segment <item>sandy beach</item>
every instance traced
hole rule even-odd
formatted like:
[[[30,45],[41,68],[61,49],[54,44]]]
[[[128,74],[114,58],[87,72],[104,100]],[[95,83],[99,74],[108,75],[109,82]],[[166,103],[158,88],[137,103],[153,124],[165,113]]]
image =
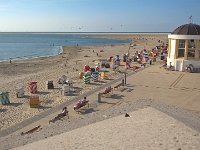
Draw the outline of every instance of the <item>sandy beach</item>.
[[[97,103],[97,92],[102,90],[96,89],[112,82],[112,86],[118,84],[117,79],[124,76],[124,63],[120,68],[121,72],[115,72],[110,69],[109,76],[110,80],[101,80],[97,83],[85,84],[79,78],[79,74],[85,64],[94,67],[95,63],[98,59],[107,59],[111,56],[120,55],[120,57],[128,51],[130,44],[123,44],[119,45],[105,45],[74,47],[64,47],[64,52],[60,55],[48,58],[43,58],[12,62],[12,65],[8,62],[0,63],[0,89],[10,92],[11,105],[0,105],[1,113],[0,128],[3,136],[0,139],[0,149],[8,149],[17,147],[37,141],[41,144],[51,142],[56,140],[54,149],[64,149],[68,148],[73,149],[80,148],[76,147],[76,140],[70,140],[70,143],[59,148],[57,142],[64,138],[69,138],[70,134],[74,134],[73,139],[77,139],[78,134],[87,130],[88,132],[84,134],[90,140],[90,144],[84,143],[82,149],[93,149],[98,139],[92,140],[95,134],[99,135],[100,144],[96,148],[124,149],[141,148],[141,145],[145,149],[152,145],[151,149],[195,149],[199,146],[200,118],[200,104],[198,100],[200,88],[198,79],[200,74],[190,74],[182,72],[173,72],[167,71],[161,67],[161,63],[159,61],[141,71],[135,72],[131,69],[127,70],[128,74],[127,85],[122,89],[115,90],[111,97],[104,98],[102,103]],[[142,35],[101,35],[97,37],[107,38],[128,39],[134,41],[135,46],[130,47],[130,54],[145,49],[150,50],[161,43],[157,40],[167,42],[167,35],[158,35],[154,34],[150,35],[140,34]],[[64,118],[63,121],[59,121],[54,124],[48,124],[48,121],[61,111],[60,109],[46,115],[45,114],[25,126],[20,125],[20,129],[17,124],[33,117],[48,111],[69,100],[69,110],[70,119]],[[26,88],[28,81],[38,81],[38,93],[40,100],[40,108],[29,108],[29,97],[32,95],[28,93]],[[67,96],[60,95],[60,85],[56,82],[63,74],[73,80],[76,91],[73,95]],[[90,107],[85,109],[79,113],[73,112],[73,107],[74,101],[70,101],[74,98],[89,92],[94,92],[87,95],[90,102]],[[16,98],[15,91],[15,85],[22,82],[25,87],[25,98]],[[39,131],[29,135],[21,136],[20,133],[28,130],[39,125],[43,126]],[[47,91],[45,82],[49,80],[53,80],[55,84],[55,89]],[[115,147],[116,143],[122,138],[127,136],[126,141],[122,141],[121,147]],[[113,137],[105,136],[114,130],[116,135],[119,133],[120,138]],[[128,112],[133,117],[124,119],[124,114]],[[152,140],[149,143],[143,144],[145,137]],[[24,149],[36,148],[32,145],[27,145]],[[112,139],[113,143],[106,142],[106,137]],[[126,129],[133,131],[128,134]],[[78,143],[85,140],[80,138]],[[144,121],[139,120],[145,116]],[[134,136],[135,142],[130,138]],[[142,126],[136,134],[136,130]],[[124,131],[124,134],[120,134],[120,131]],[[94,135],[89,136],[93,131]],[[106,125],[102,129],[102,124]],[[117,126],[122,126],[117,130]],[[133,143],[125,146],[129,142]],[[98,127],[99,131],[95,132]],[[135,135],[141,135],[136,137]],[[47,141],[43,140],[47,138]]]
[[[61,86],[57,84],[58,79],[63,75],[65,75],[74,82],[74,86],[78,89],[75,95],[83,93],[95,88],[97,85],[93,84],[85,85],[81,79],[79,79],[79,74],[82,70],[84,65],[88,65],[95,68],[95,62],[99,59],[107,59],[111,56],[119,55],[122,57],[123,54],[126,53],[129,48],[129,44],[124,44],[122,45],[103,45],[95,46],[73,47],[64,47],[64,51],[63,54],[57,56],[46,58],[42,58],[26,60],[13,61],[11,65],[9,62],[4,62],[0,63],[0,87],[1,91],[5,91],[9,92],[10,99],[11,103],[10,105],[0,105],[1,109],[1,113],[0,128],[2,130],[17,123],[22,121],[43,111],[47,109],[55,106],[71,98],[73,96],[62,96],[60,93],[60,88]],[[99,37],[106,38],[129,39],[134,41],[137,46],[131,48],[129,52],[133,54],[136,50],[141,50],[145,48],[149,49],[153,48],[160,43],[157,41],[162,39],[166,41],[166,35],[121,35],[110,35],[106,36],[101,34]],[[41,109],[29,109],[29,98],[31,95],[27,90],[27,85],[29,81],[38,81],[38,88],[39,92],[35,95],[39,95],[41,105]],[[23,83],[25,90],[25,98],[16,98],[15,88],[18,83]],[[51,80],[54,80],[55,90],[46,90],[46,81]],[[111,71],[109,75],[111,79],[115,79],[122,75],[122,74]],[[105,80],[104,82],[98,83],[99,85],[104,84],[110,80]],[[121,67],[121,70],[124,70],[124,67]],[[101,49],[105,52],[100,52]],[[98,52],[99,56],[96,56]]]

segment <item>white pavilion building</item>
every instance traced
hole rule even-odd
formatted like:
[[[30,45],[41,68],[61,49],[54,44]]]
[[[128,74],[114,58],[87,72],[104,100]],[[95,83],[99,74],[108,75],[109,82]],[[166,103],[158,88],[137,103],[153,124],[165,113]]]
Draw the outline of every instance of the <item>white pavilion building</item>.
[[[174,30],[168,37],[169,42],[168,43],[168,50],[167,65],[169,68],[170,64],[175,67],[173,68],[178,71],[185,71],[186,66],[192,64],[194,68],[200,68],[200,25],[190,23],[181,26]]]

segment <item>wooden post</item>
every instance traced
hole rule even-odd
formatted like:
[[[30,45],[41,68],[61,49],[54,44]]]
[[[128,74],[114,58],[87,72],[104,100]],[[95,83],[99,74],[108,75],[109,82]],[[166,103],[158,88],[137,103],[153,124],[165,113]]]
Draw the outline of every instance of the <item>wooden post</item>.
[[[125,76],[124,83],[126,86],[126,72],[125,70]]]
[[[102,102],[101,101],[101,93],[99,91],[98,96],[98,103]]]
[[[123,78],[122,80],[122,86],[126,85],[125,84],[125,82]]]

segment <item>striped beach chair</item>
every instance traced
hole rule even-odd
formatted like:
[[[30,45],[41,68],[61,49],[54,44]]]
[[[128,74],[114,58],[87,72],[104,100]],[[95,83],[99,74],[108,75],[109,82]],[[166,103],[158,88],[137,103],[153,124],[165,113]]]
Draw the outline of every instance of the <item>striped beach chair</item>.
[[[84,84],[90,84],[90,82],[91,76],[87,74],[86,73],[83,77],[83,80]]]
[[[29,92],[34,94],[34,93],[38,92],[37,87],[37,82],[29,82],[28,85],[28,90]]]
[[[99,73],[97,72],[93,72],[92,75],[92,80],[94,81],[98,81]]]

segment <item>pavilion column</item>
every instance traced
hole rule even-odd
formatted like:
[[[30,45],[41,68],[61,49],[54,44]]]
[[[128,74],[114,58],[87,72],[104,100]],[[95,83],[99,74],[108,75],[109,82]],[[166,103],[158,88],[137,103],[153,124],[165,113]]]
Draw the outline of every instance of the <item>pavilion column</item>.
[[[200,45],[199,40],[195,40],[195,59],[199,59],[200,58],[199,54],[200,55],[199,53],[200,49]]]
[[[170,58],[171,52],[171,39],[169,39],[168,42],[168,58]]]
[[[177,38],[175,44],[176,44],[175,47],[174,59],[177,59],[178,55],[179,40]]]
[[[185,49],[184,60],[187,60],[188,48],[188,40],[186,40],[185,43]]]

